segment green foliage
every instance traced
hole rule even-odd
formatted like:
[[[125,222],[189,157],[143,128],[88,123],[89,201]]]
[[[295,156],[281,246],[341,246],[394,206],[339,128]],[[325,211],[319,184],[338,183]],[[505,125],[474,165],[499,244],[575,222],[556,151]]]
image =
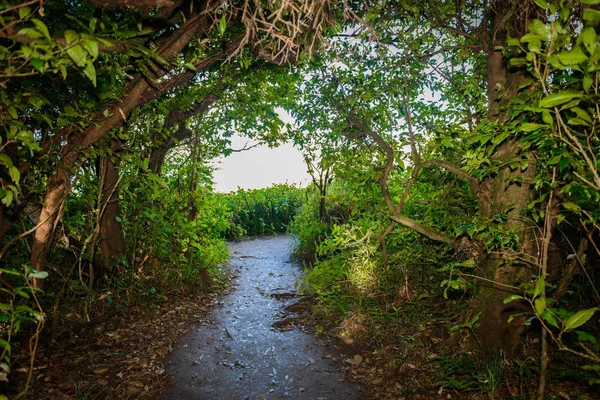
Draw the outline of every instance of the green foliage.
[[[521,38],[510,39],[509,43],[517,54],[510,64],[526,69],[535,83],[527,89],[530,102],[516,101],[511,110],[514,116],[525,122],[520,125],[520,130],[525,132],[520,140],[522,148],[536,153],[542,167],[533,181],[539,197],[529,205],[532,218],[537,222],[580,225],[580,229],[587,232],[598,228],[598,205],[600,201],[600,166],[595,158],[600,151],[600,142],[597,130],[600,119],[598,107],[598,62],[600,58],[600,48],[598,44],[598,18],[584,10],[582,21],[575,12],[576,2],[536,2],[555,17],[545,22],[535,18],[528,26],[529,32]],[[580,308],[559,298],[558,302],[551,296],[556,287],[549,283],[546,266],[542,265],[540,275],[535,281],[522,284],[525,296],[513,295],[504,301],[527,301],[531,309],[527,323],[537,318],[558,348],[594,362],[596,366],[600,363],[600,353],[594,337],[583,331],[572,332],[590,322],[598,308]],[[600,300],[592,280],[585,283],[588,292],[594,293],[596,301]],[[540,207],[550,201],[556,201],[555,209]],[[576,259],[583,269],[587,268],[581,259]],[[591,377],[589,383],[598,382],[597,377]],[[579,344],[584,351],[575,348],[573,344]]]
[[[437,385],[449,388],[453,388],[462,392],[478,391],[482,391],[488,394],[491,399],[500,385],[505,379],[507,363],[502,353],[496,353],[484,362],[479,365],[470,359],[445,357],[441,361],[441,378]]]
[[[4,283],[0,289],[0,332],[1,336],[0,341],[0,380],[7,381],[11,366],[12,342],[22,328],[32,323],[42,327],[45,319],[37,297],[42,291],[32,286],[33,279],[43,280],[48,277],[48,273],[44,271],[37,272],[25,267],[20,268],[0,269],[0,274]]]
[[[135,252],[133,256],[139,262],[149,255],[156,266],[146,273],[152,276],[162,276],[171,281],[192,282],[198,278],[201,271],[213,271],[219,263],[226,261],[228,256],[225,244],[221,238],[228,226],[228,213],[226,205],[208,188],[200,186],[193,192],[181,191],[177,189],[175,182],[167,183],[149,172],[146,178],[130,189],[124,190],[122,207],[123,213],[122,222],[129,247]],[[192,204],[198,209],[198,217],[192,221],[188,219],[189,208]],[[150,203],[140,202],[142,198],[150,199]]]
[[[392,304],[415,295],[410,286],[424,284],[426,293],[438,294],[439,290],[433,284],[432,278],[443,276],[436,266],[448,260],[449,255],[442,248],[430,243],[424,243],[412,230],[402,229],[387,238],[388,264],[384,263],[379,236],[388,226],[382,202],[374,200],[367,184],[361,184],[358,192],[354,182],[346,182],[336,177],[329,189],[326,199],[327,222],[320,221],[319,210],[320,199],[316,191],[310,197],[292,224],[290,231],[297,236],[296,255],[307,263],[306,276],[302,284],[303,291],[315,294],[316,298],[339,313],[346,313],[357,305],[369,313],[379,314],[382,309],[386,315]],[[381,219],[374,219],[373,215],[380,215]]]
[[[231,212],[230,225],[226,233],[228,239],[239,239],[244,237],[266,235],[285,232],[304,202],[305,190],[294,185],[279,184],[263,189],[240,190],[227,194],[219,195],[227,205]]]
[[[317,259],[317,248],[322,241],[326,238],[331,231],[331,226],[319,219],[319,200],[315,191],[310,186],[307,190],[307,199],[302,205],[289,227],[289,232],[295,236],[296,242],[296,246],[293,253],[296,258],[304,263],[314,263]]]
[[[596,337],[598,269],[579,256],[585,274],[569,287],[578,295],[551,300],[566,268],[562,264],[548,270],[548,247],[568,262],[575,247],[567,239],[587,237],[596,251],[600,217],[599,111],[598,106],[600,53],[597,0],[557,1],[513,2],[494,19],[493,2],[350,2],[342,7],[307,7],[307,17],[268,1],[247,2],[249,14],[237,12],[238,1],[228,2],[200,19],[196,6],[148,10],[102,7],[90,2],[0,2],[0,184],[1,240],[12,245],[3,256],[2,280],[9,281],[0,298],[3,356],[15,348],[11,341],[21,322],[39,321],[30,280],[47,278],[46,306],[55,301],[57,309],[118,307],[138,296],[161,302],[167,289],[183,282],[197,285],[227,257],[224,240],[289,231],[297,236],[296,256],[311,264],[302,287],[337,311],[393,321],[401,308],[424,299],[458,302],[477,293],[476,275],[522,291],[506,299],[529,305],[527,324],[538,319],[559,349],[591,361],[583,367],[597,382],[599,348]],[[229,137],[235,132],[271,145],[290,138],[302,148],[317,189],[303,190],[286,185],[225,195],[213,195],[209,159],[232,153]],[[18,236],[34,228],[44,196],[60,185],[68,192],[75,186],[67,203],[58,198],[55,243],[48,243],[49,272],[27,270],[31,238]],[[126,247],[107,266],[101,266],[102,174],[96,164],[108,160],[118,165],[117,215],[112,222]],[[349,14],[370,25],[351,34],[333,37],[309,62],[289,69],[254,61],[256,53],[279,65],[283,54],[303,60],[322,42],[321,32],[341,32]],[[446,384],[464,390],[496,391],[505,361],[497,358],[462,387],[458,379]],[[486,59],[502,52],[510,70],[496,81]],[[474,312],[475,317],[450,329],[473,329],[486,315]],[[311,30],[292,30],[287,17],[313,23]],[[270,30],[268,20],[239,19],[243,15],[278,17]],[[280,117],[281,107],[296,120],[287,125]],[[473,366],[447,364],[447,373]],[[534,369],[523,361],[520,377]],[[162,44],[185,43],[175,51]],[[212,20],[214,25],[192,26],[199,21]],[[495,319],[487,330],[502,325]]]
[[[347,261],[341,256],[336,256],[317,263],[308,271],[300,287],[303,292],[314,294],[317,300],[327,305],[337,312],[347,312],[349,307],[352,303],[352,299],[348,292],[346,283],[349,275]]]

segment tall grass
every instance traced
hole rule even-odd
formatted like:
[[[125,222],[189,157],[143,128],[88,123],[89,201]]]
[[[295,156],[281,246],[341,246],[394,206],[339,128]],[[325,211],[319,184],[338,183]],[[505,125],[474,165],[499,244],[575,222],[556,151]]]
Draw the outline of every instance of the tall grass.
[[[230,227],[226,233],[227,239],[233,240],[246,237],[266,235],[285,232],[305,200],[305,189],[290,184],[278,184],[268,188],[247,190],[239,189],[238,191],[222,195],[231,212]]]

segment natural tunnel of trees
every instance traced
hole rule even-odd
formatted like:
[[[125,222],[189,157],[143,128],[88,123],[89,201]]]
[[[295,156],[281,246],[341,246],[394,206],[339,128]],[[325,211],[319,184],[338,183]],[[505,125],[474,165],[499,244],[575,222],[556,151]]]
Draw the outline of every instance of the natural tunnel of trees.
[[[319,0],[44,0],[0,1],[0,332],[0,382],[12,380],[11,366],[18,357],[28,358],[32,372],[38,341],[60,340],[61,329],[75,313],[83,322],[167,288],[187,285],[207,287],[221,272],[219,265],[227,259],[226,239],[286,230],[298,235],[296,254],[310,266],[301,287],[340,316],[336,322],[379,313],[380,323],[397,324],[402,312],[416,303],[446,309],[447,343],[459,343],[462,352],[480,360],[536,358],[535,393],[544,399],[549,366],[557,359],[565,358],[583,386],[600,383],[600,348],[594,334],[598,332],[600,233],[600,96],[600,3],[596,0],[383,1]],[[235,133],[272,146],[291,140],[303,153],[313,182],[303,193],[279,188],[251,200],[246,193],[236,200],[213,192],[211,160],[234,153],[229,138]],[[35,344],[17,351],[14,344],[23,341]],[[480,389],[493,396],[496,386]],[[34,384],[30,372],[24,390]],[[285,112],[293,122],[281,120]]]

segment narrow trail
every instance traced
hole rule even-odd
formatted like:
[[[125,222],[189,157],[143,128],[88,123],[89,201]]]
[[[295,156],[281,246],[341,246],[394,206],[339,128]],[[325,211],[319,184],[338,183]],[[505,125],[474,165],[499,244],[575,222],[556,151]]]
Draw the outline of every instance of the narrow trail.
[[[302,270],[290,261],[291,239],[285,235],[251,240],[230,244],[230,265],[238,271],[237,288],[222,299],[222,305],[213,310],[208,320],[196,327],[179,341],[167,362],[167,371],[176,383],[162,395],[161,399],[221,399],[225,400],[250,399],[363,399],[356,384],[345,381],[333,360],[336,356],[336,350],[332,344],[325,340],[317,338],[296,328],[280,330],[273,328],[272,324],[280,319],[289,294],[295,291],[294,285]]]

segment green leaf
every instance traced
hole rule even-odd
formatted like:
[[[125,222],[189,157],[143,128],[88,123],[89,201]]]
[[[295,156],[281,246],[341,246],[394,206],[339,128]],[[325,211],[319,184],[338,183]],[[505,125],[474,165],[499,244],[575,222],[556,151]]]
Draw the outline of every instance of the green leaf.
[[[534,299],[539,296],[542,292],[544,287],[545,287],[545,274],[543,274],[543,275],[539,277],[535,283],[534,291],[533,293],[533,297]]]
[[[0,347],[2,347],[8,352],[9,356],[11,352],[11,346],[9,342],[3,339],[0,339]]]
[[[63,77],[63,79],[66,79],[67,75],[67,70],[64,64],[59,64],[59,69]]]
[[[529,34],[525,34],[520,40],[521,43],[528,43],[534,41],[540,42],[541,39],[543,39],[542,37],[536,34],[528,33]]]
[[[585,110],[579,107],[574,107],[573,106],[572,111],[574,111],[578,117],[590,123],[592,123],[592,118],[589,113]]]
[[[91,81],[95,88],[96,86],[96,71],[93,63],[92,60],[88,60],[87,64],[84,70],[83,71],[84,75]]]
[[[519,300],[524,299],[524,297],[519,295],[512,295],[504,299],[503,303],[506,304],[515,300]]]
[[[521,131],[526,132],[530,132],[543,128],[548,127],[548,126],[544,124],[530,123],[525,123],[521,125]]]
[[[527,60],[525,58],[521,57],[513,57],[515,58],[510,58],[509,63],[512,66],[517,67],[522,66],[527,64]]]
[[[566,21],[569,17],[571,13],[571,9],[567,7],[561,7],[558,11],[559,17],[563,20],[561,21]],[[557,25],[559,32],[562,27],[561,25]]]
[[[565,323],[564,327],[564,331],[572,330],[586,323],[594,314],[599,308],[589,308],[591,309],[581,310],[570,317]]]
[[[501,143],[502,142],[513,133],[509,131],[506,132],[504,132],[498,135],[495,135],[492,140],[492,143],[497,144]]]
[[[19,288],[15,288],[15,293],[20,296],[26,299],[30,299],[30,298],[29,294],[24,290],[27,288],[21,287],[17,287]]]
[[[560,203],[562,207],[579,215],[580,215],[581,211],[581,210],[580,206],[572,202],[562,202],[564,203]]]
[[[1,200],[2,204],[3,204],[6,206],[10,206],[14,197],[12,192],[11,191],[7,191],[6,193],[5,191],[5,195]]]
[[[476,265],[475,261],[471,258],[460,263],[461,266],[469,268],[473,268],[477,266]]]
[[[600,0],[580,0],[581,2],[581,3],[589,5],[596,5],[600,4]]]
[[[79,45],[75,45],[68,48],[67,52],[71,59],[75,62],[77,66],[81,67],[85,67],[87,64],[86,53],[83,48]]]
[[[559,165],[559,169],[561,173],[565,168],[569,166],[570,162],[569,158],[565,157],[564,157],[560,160]]]
[[[558,53],[558,57],[561,63],[568,65],[574,65],[585,61],[590,57],[584,53],[580,47],[577,47],[573,49],[574,50]]]
[[[47,26],[41,21],[37,19],[33,18],[31,20],[39,31],[40,31],[45,38],[50,41],[51,39]]]
[[[541,316],[544,311],[546,307],[546,299],[543,297],[539,297],[541,298],[537,298],[534,303],[534,307],[537,314],[537,315]]]
[[[562,154],[558,154],[549,159],[548,164],[549,165],[554,165],[560,162],[560,161],[563,157]]]
[[[13,106],[9,106],[8,109],[8,111],[10,115],[13,119],[18,119],[19,117],[17,111]]]
[[[547,96],[540,100],[539,106],[545,108],[549,108],[557,106],[568,102],[574,99],[580,98],[584,95],[579,92],[559,92],[561,93],[552,94]]]
[[[79,40],[79,35],[75,32],[71,30],[66,30],[64,34],[64,37],[68,47]]]
[[[586,76],[583,77],[583,88],[585,92],[585,93],[589,93],[590,90],[592,85],[593,81],[591,77],[586,75]]]
[[[551,311],[547,309],[545,309],[541,314],[541,318],[552,326],[559,328],[557,319]]]
[[[98,57],[99,53],[98,45],[95,41],[87,39],[82,39],[82,43],[84,47],[92,58],[94,60]]]
[[[520,46],[520,40],[516,38],[510,38],[510,37],[506,39],[507,44],[511,46]]]
[[[4,273],[17,276],[22,276],[22,274],[20,272],[13,270],[2,268],[0,268],[0,272],[3,273]]]
[[[536,34],[531,34],[531,33],[523,36],[520,40],[521,43],[528,43],[528,50],[531,52],[538,53],[538,55],[541,51],[541,42],[544,38]]]
[[[593,336],[584,331],[576,331],[576,332],[578,336],[578,341],[583,342],[587,341],[595,345],[597,344],[597,339]]]
[[[24,19],[31,15],[31,8],[29,7],[23,7],[19,8],[19,19],[23,20]]]
[[[580,36],[584,45],[590,54],[594,54],[594,51],[597,45],[597,36],[594,28],[592,27],[586,27],[582,32]]]
[[[542,121],[548,125],[552,126],[554,122],[552,115],[547,111],[544,111],[542,114]]]
[[[529,30],[547,40],[550,36],[551,31],[550,30],[543,22],[538,19],[534,19],[528,26]]]
[[[19,169],[13,166],[9,168],[9,174],[11,178],[14,183],[18,184],[20,180],[20,173]]]
[[[591,9],[592,8],[585,8],[583,11],[583,15],[582,17],[584,21],[587,21],[593,23],[600,21],[600,11]]]
[[[32,28],[24,28],[20,30],[19,30],[17,34],[20,35],[26,36],[34,39],[38,39],[43,37],[43,35],[38,29]]]
[[[0,162],[6,166],[8,168],[9,168],[13,167],[13,163],[10,157],[6,154],[0,153]]]
[[[573,118],[571,118],[566,122],[570,125],[583,126],[591,126],[591,123],[588,122],[581,118],[577,117]]]
[[[223,36],[226,30],[227,24],[226,18],[224,14],[219,21],[218,29],[219,31],[220,36]]]
[[[44,72],[43,68],[44,66],[44,61],[38,58],[31,58],[30,60],[30,64],[37,70],[42,73]]]

